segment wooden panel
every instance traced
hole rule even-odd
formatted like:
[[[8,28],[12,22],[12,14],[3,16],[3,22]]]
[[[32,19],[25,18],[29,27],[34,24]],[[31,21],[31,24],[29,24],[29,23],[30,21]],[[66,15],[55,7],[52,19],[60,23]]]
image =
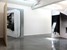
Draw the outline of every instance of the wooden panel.
[[[3,30],[4,27],[4,23],[3,25],[4,21],[4,6],[5,4],[1,2],[0,3],[0,37],[3,37],[4,33],[3,32],[4,28]]]
[[[6,46],[7,44],[7,2],[4,7],[4,40]]]
[[[0,42],[3,41],[3,45],[5,45],[6,47],[7,43],[7,37],[6,32],[7,24],[6,20],[7,22],[6,18],[7,20],[6,16],[7,18],[7,4],[6,3],[8,2],[0,2],[0,37],[1,41]]]

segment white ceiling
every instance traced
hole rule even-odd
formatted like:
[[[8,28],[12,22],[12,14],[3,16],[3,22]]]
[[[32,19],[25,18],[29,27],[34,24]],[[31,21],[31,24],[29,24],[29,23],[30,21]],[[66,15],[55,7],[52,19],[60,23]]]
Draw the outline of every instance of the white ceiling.
[[[38,5],[34,6],[35,9],[41,7],[45,6],[56,3],[64,0],[41,0]]]
[[[48,5],[54,3],[61,1],[63,0],[9,0],[8,1],[9,3],[13,3],[23,5],[31,6],[36,4],[38,2],[36,1],[40,1],[38,5],[36,7],[35,5],[35,9],[37,7]],[[4,0],[0,0],[1,1],[6,1]]]
[[[35,0],[8,0],[8,3],[11,3],[23,5],[31,6],[36,3],[38,2]],[[4,0],[0,0],[1,1],[6,1]]]
[[[32,8],[36,8],[34,9],[45,6],[45,8],[48,7],[46,8],[53,9],[63,9],[63,10],[67,8],[67,0],[62,1],[64,0],[41,0],[37,5]],[[8,0],[9,3],[19,4],[22,5],[31,6],[37,3],[37,1],[40,1],[38,0],[23,0],[25,1],[21,0]],[[0,0],[1,1],[6,1],[4,0]],[[59,2],[60,1],[62,2]],[[53,3],[55,4],[52,4]],[[46,7],[46,5],[47,5],[47,6]]]

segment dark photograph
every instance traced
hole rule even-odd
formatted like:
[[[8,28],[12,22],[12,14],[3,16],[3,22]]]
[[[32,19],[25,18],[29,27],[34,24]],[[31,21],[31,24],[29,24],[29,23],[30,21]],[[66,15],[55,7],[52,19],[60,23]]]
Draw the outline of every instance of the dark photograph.
[[[11,30],[12,31],[14,31],[14,13],[8,13],[7,16],[7,28]]]

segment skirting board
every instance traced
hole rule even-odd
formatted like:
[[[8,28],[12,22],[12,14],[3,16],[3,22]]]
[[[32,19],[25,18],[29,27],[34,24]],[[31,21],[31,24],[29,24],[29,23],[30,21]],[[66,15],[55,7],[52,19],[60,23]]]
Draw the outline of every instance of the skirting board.
[[[35,35],[42,35],[45,34],[43,35],[47,34],[51,35],[51,33],[35,33],[33,34],[24,34],[24,36],[28,36]]]

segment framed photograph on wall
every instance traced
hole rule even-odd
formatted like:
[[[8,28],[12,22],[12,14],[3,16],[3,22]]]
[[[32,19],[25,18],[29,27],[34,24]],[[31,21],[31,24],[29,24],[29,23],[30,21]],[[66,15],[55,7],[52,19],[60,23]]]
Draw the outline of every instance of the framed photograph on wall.
[[[20,11],[16,9],[12,9],[14,10],[9,10],[7,13],[7,35],[9,36],[16,37],[20,37]]]
[[[12,31],[14,31],[14,13],[8,13],[7,16],[7,28],[11,30]]]

